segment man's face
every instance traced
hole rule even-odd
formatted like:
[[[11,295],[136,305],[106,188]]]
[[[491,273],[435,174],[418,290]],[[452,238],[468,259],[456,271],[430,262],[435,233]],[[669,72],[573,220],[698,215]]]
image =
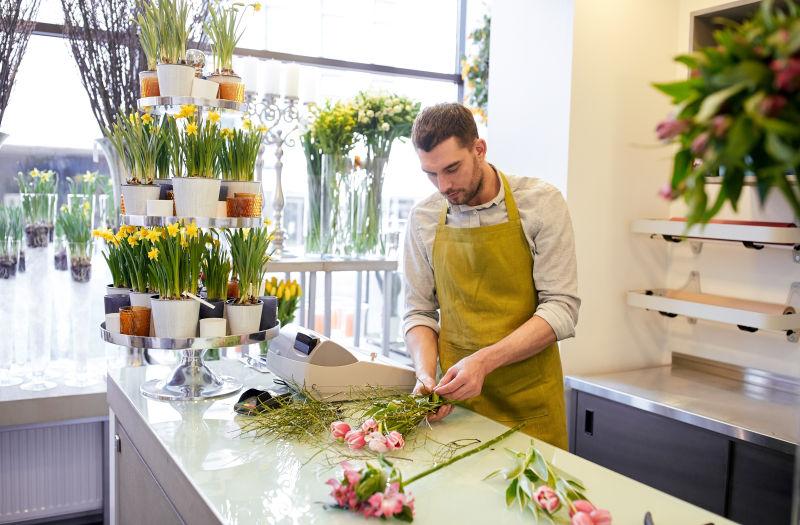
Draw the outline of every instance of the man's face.
[[[451,137],[436,146],[429,153],[417,148],[418,155],[422,169],[440,193],[445,196],[451,204],[467,204],[475,198],[481,189],[482,181],[482,175],[479,161],[485,151],[485,144],[480,138],[468,147],[462,146],[456,137]]]

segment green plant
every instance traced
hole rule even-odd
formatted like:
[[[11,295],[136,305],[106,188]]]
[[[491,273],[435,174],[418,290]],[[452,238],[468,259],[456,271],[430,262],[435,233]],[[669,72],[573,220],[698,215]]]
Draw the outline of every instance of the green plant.
[[[166,115],[163,119],[161,124],[160,135],[161,139],[159,153],[159,177],[164,178],[169,178],[170,174],[174,177],[181,177],[184,173],[184,169],[181,151],[181,132],[179,129],[176,117],[172,115]]]
[[[189,116],[180,141],[181,149],[181,157],[186,170],[186,176],[192,177],[215,178],[218,173],[218,166],[217,161],[218,153],[221,143],[219,126],[208,118],[202,124],[198,124],[195,116]]]
[[[762,206],[773,188],[781,192],[793,209],[795,216],[800,216],[800,195],[786,175],[797,172],[800,161],[800,103],[800,18],[796,4],[790,1],[780,8],[765,0],[754,17],[740,23],[726,22],[726,27],[714,33],[715,45],[674,59],[690,69],[690,79],[653,85],[670,97],[675,105],[674,115],[657,125],[659,139],[677,144],[670,184],[661,191],[663,197],[673,199],[683,196],[689,208],[687,216],[688,225],[707,222],[715,216],[727,201],[736,211],[746,175],[753,176]],[[723,178],[717,197],[710,202],[705,189],[706,177],[719,175]]]
[[[241,129],[235,129],[223,128],[220,133],[222,139],[218,152],[218,166],[224,180],[245,181],[253,181],[255,166],[266,129],[263,125],[253,130],[252,125],[248,125]]]
[[[73,195],[96,195],[98,172],[94,172],[86,171],[84,174],[73,177],[67,177],[68,183],[69,193]]]
[[[227,297],[227,287],[231,270],[230,258],[224,248],[219,241],[217,232],[212,231],[207,238],[207,248],[203,255],[202,271],[204,284],[207,294],[208,300],[225,300]]]
[[[256,304],[266,268],[267,263],[271,257],[268,251],[272,239],[272,235],[266,227],[259,228],[232,230],[226,230],[225,234],[230,248],[233,272],[238,276],[240,293],[237,304]]]
[[[101,230],[92,230],[92,236],[96,238],[100,238],[104,240],[106,244],[106,248],[102,253],[104,259],[112,276],[112,282],[114,287],[123,288],[131,288],[131,282],[125,262],[125,256],[120,241],[111,230],[107,229]]]
[[[126,116],[123,112],[118,114],[110,130],[107,130],[105,134],[109,139],[128,170],[128,177],[126,181],[129,184],[151,184],[156,173],[159,150],[159,126],[155,124],[152,116],[148,113],[140,114],[135,112]]]
[[[141,11],[137,16],[136,20],[139,26],[139,41],[146,58],[147,66],[148,70],[155,71],[159,53],[159,10],[158,5],[152,2],[141,1],[139,4]]]
[[[302,294],[302,290],[298,282],[293,280],[283,280],[279,281],[274,277],[265,283],[265,294],[276,297],[277,299],[277,317],[281,325],[284,326],[294,321],[295,315],[300,298]]]
[[[17,176],[21,197],[23,213],[28,224],[50,223],[55,212],[56,201],[55,196],[57,189],[57,174],[51,170],[40,171],[34,167],[26,176],[20,171]]]
[[[189,15],[189,3],[185,0],[158,0],[158,40],[161,64],[177,64],[185,62],[186,45],[190,28]]]
[[[485,13],[482,26],[477,28],[467,36],[474,50],[474,54],[469,57],[462,58],[462,78],[468,90],[467,103],[473,107],[473,112],[478,114],[483,122],[487,121],[489,82],[490,39],[491,17]]]
[[[23,212],[21,206],[9,206],[5,208],[8,227],[7,234],[9,239],[15,241],[19,241],[22,239],[24,232]]]
[[[328,101],[323,108],[312,106],[313,121],[310,127],[318,145],[323,154],[336,155],[347,155],[355,145],[356,141],[355,131],[356,127],[356,111],[352,105],[339,102],[332,104]]]
[[[214,57],[214,67],[217,72],[232,72],[232,60],[234,49],[244,33],[244,28],[241,27],[244,11],[250,6],[257,12],[261,7],[259,3],[247,4],[236,2],[228,6],[224,6],[220,4],[209,6],[209,16],[203,28],[212,41],[211,46]]]
[[[398,95],[372,94],[362,91],[357,94],[353,102],[353,107],[356,113],[355,118],[355,132],[364,140],[370,157],[389,157],[394,140],[409,138],[411,133],[411,128],[416,117],[420,110],[420,103]]]
[[[308,129],[301,137],[302,146],[305,154],[307,170],[308,186],[309,212],[308,216],[309,224],[306,240],[306,251],[309,253],[319,253],[320,249],[320,223],[321,217],[320,213],[322,180],[322,152],[318,145],[312,129]]]
[[[151,286],[163,299],[177,300],[182,298],[184,292],[197,294],[202,256],[205,249],[205,237],[194,222],[188,224],[182,222],[178,224],[172,224],[164,228],[153,228],[148,232],[147,237],[152,244],[152,248],[146,253],[150,262],[149,271]]]
[[[74,258],[78,257],[91,258],[91,244],[92,240],[91,221],[91,207],[88,201],[85,201],[81,204],[74,202],[72,206],[63,205],[57,219],[57,225],[62,231],[64,236],[71,247],[71,257]]]

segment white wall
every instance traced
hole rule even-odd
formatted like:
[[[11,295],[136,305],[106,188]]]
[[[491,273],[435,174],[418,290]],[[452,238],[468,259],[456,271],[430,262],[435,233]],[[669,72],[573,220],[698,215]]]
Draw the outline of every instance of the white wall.
[[[566,193],[567,177],[571,63],[572,57],[572,0],[494,0],[491,10],[492,15],[489,116],[489,158],[507,173],[543,178]]]

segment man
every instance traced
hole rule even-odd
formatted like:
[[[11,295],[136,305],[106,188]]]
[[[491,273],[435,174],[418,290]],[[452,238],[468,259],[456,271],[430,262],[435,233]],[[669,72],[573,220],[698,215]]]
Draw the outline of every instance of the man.
[[[573,233],[567,206],[558,189],[536,178],[506,176],[486,161],[487,143],[479,137],[472,113],[460,104],[450,103],[427,108],[416,118],[411,136],[423,170],[438,192],[415,206],[411,211],[405,240],[404,269],[406,284],[405,342],[415,364],[418,394],[433,392],[508,425],[525,422],[524,432],[562,448],[568,447],[562,373],[557,341],[574,335],[579,306]],[[447,416],[452,409],[448,404],[429,417],[432,422]],[[437,363],[444,374],[436,383]]]

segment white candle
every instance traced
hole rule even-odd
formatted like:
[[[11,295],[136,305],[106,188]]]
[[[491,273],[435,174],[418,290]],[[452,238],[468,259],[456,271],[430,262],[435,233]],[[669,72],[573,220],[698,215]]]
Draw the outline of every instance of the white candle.
[[[280,66],[278,62],[271,60],[259,63],[258,84],[258,91],[263,94],[279,94],[280,78]]]
[[[316,69],[310,68],[304,68],[301,73],[300,78],[300,92],[299,97],[304,103],[315,102],[318,96],[318,73]]]
[[[286,97],[298,97],[299,93],[299,65],[292,63],[285,66],[284,75],[283,87],[281,94]]]
[[[254,57],[245,57],[240,61],[242,62],[236,66],[239,68],[237,71],[241,77],[246,91],[255,92],[258,90],[258,60]]]

